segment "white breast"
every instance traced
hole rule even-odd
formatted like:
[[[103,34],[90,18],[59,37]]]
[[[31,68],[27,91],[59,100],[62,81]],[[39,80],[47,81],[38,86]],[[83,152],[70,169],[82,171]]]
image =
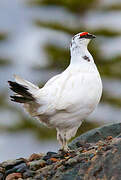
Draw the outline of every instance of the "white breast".
[[[46,102],[50,102],[44,104],[42,108],[41,106],[39,110],[41,114],[41,111],[44,106],[44,112],[50,115],[49,120],[50,125],[55,127],[59,126],[64,127],[73,126],[78,124],[92,112],[95,108],[99,102],[101,97],[102,91],[102,85],[101,81],[100,76],[95,65],[94,64],[89,67],[88,68],[88,72],[82,72],[79,67],[72,70],[71,67],[69,70],[69,68],[62,74],[56,80],[56,82],[54,82],[49,86],[45,87],[44,93],[45,91],[46,93]]]

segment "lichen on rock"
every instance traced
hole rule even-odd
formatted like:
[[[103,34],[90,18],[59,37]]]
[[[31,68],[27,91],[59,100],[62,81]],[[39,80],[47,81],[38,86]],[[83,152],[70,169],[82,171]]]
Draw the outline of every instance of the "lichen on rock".
[[[77,138],[69,145],[72,150],[69,152],[57,151],[59,152],[49,152],[46,154],[35,154],[31,155],[28,159],[23,159],[23,158],[11,161],[7,161],[0,164],[0,179],[3,180],[21,179],[28,180],[44,180],[42,179],[51,180],[84,180],[91,180],[96,179],[101,180],[103,179],[108,180],[112,179],[116,180],[120,179],[121,175],[121,134],[120,136],[121,130],[121,123],[117,123],[92,130],[84,134]]]

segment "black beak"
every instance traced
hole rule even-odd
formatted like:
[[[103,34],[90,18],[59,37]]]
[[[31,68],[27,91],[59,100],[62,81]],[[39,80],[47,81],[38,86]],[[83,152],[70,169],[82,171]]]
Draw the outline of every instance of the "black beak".
[[[90,39],[96,38],[96,36],[88,33],[85,38]]]
[[[79,37],[79,39],[83,38],[90,39],[96,38],[96,36],[89,33],[85,35]]]

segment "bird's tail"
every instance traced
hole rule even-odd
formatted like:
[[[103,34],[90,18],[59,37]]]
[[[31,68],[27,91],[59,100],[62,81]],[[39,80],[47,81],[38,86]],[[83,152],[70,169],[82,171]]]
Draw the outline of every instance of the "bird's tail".
[[[28,103],[35,102],[34,94],[39,88],[33,84],[23,79],[18,76],[15,76],[15,82],[11,81],[8,81],[10,88],[14,93],[15,91],[15,95],[11,96],[9,97],[11,97],[11,101],[12,101],[20,103],[24,103],[24,104]]]

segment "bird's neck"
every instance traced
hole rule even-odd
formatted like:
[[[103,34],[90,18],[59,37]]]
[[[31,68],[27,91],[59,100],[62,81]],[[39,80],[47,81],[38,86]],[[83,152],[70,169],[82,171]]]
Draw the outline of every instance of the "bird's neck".
[[[76,46],[71,48],[71,62],[69,63],[74,64],[76,63],[77,65],[77,63],[86,62],[86,56],[87,58],[87,62],[93,62],[93,59],[91,55],[88,50],[86,44],[85,46],[83,45],[79,45],[81,46]],[[85,60],[84,58],[85,56]]]

